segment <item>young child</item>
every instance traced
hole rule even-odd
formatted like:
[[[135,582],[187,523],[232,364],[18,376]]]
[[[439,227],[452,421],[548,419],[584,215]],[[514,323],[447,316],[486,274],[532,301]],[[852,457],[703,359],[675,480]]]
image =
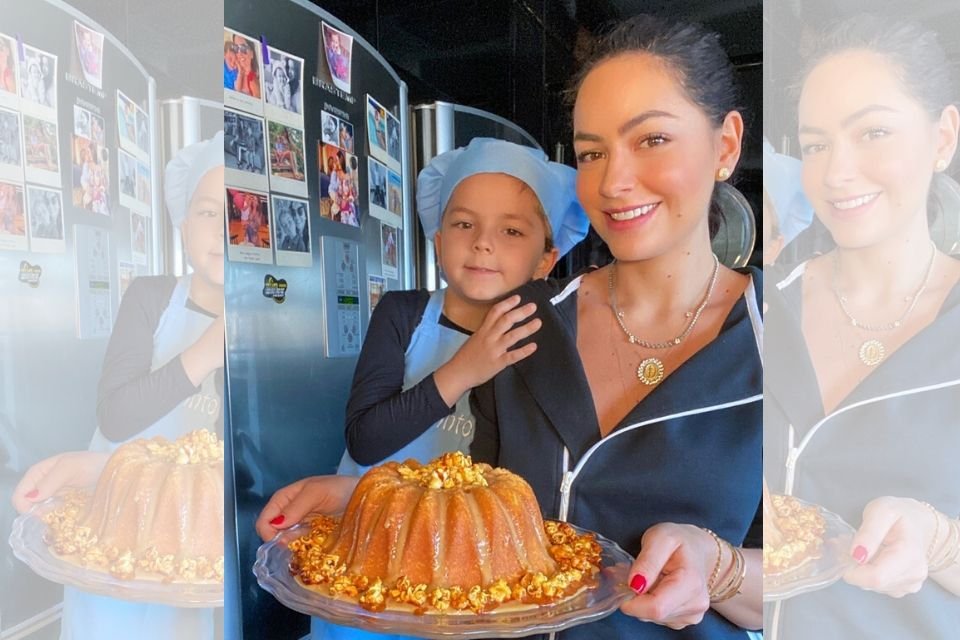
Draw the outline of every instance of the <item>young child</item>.
[[[433,238],[446,286],[432,293],[422,290],[387,292],[377,305],[360,354],[347,407],[346,435],[347,447],[337,473],[358,476],[375,463],[412,458],[425,462],[447,451],[469,451],[475,422],[468,401],[470,390],[508,366],[532,354],[536,344],[512,351],[510,346],[539,329],[539,320],[516,326],[534,312],[534,304],[517,307],[519,298],[508,293],[532,279],[546,277],[558,259],[585,236],[590,225],[574,191],[575,169],[546,160],[541,151],[499,140],[476,138],[467,146],[438,155],[420,174],[417,185],[417,207],[425,235]],[[329,640],[387,637],[312,619],[311,638]],[[282,515],[270,524],[282,525]]]
[[[347,409],[346,432],[347,449],[337,473],[360,476],[370,465],[412,457],[425,462],[442,453],[455,450],[467,452],[474,432],[468,399],[470,389],[533,352],[535,345],[512,352],[509,347],[539,328],[534,323],[513,327],[534,312],[532,307],[516,308],[517,302],[508,292],[533,279],[547,276],[557,259],[585,236],[589,224],[575,197],[573,168],[546,161],[541,151],[498,140],[478,138],[465,147],[439,155],[422,171],[418,179],[417,203],[424,234],[433,238],[447,287],[432,293],[423,290],[387,292],[376,308],[358,361]]]

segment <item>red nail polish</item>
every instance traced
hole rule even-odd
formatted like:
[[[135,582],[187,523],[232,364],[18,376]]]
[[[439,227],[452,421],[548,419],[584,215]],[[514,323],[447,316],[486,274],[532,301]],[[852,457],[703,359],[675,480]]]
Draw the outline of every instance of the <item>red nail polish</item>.
[[[867,559],[867,551],[865,547],[861,545],[857,545],[853,551],[852,555],[858,564],[863,564]]]
[[[33,489],[25,494],[25,498],[29,499],[33,499],[37,497],[39,493],[38,489]]]
[[[646,588],[647,584],[647,580],[643,575],[639,574],[635,574],[630,581],[630,586],[638,595],[643,593]]]
[[[284,524],[283,523],[285,519],[284,515],[281,514],[276,517],[270,521],[270,524],[274,526],[280,526],[278,525]]]

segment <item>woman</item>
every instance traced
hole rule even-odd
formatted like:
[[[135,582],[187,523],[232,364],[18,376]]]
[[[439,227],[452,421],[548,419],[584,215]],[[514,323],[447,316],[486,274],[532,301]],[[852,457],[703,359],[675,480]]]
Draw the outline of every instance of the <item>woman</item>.
[[[524,301],[536,301],[543,325],[536,337],[538,351],[474,392],[478,428],[471,451],[476,459],[512,469],[530,481],[546,517],[564,519],[602,534],[637,556],[629,577],[636,595],[609,619],[562,633],[562,638],[746,638],[745,628],[760,627],[760,552],[740,549],[760,505],[761,444],[759,272],[721,269],[711,250],[711,199],[717,182],[728,178],[739,159],[743,119],[734,109],[733,71],[715,36],[692,26],[640,16],[621,25],[599,42],[575,84],[574,131],[578,195],[594,227],[616,259],[613,264],[563,283],[539,282],[520,290]],[[743,569],[747,572],[738,589],[724,590],[722,577]]]
[[[771,609],[766,635],[777,638],[954,638],[960,626],[960,524],[946,515],[960,512],[956,455],[960,445],[957,417],[960,412],[960,359],[954,346],[960,324],[960,262],[940,252],[930,239],[929,220],[943,213],[928,205],[931,182],[949,166],[956,150],[960,116],[953,100],[948,61],[935,36],[913,24],[861,16],[832,28],[820,41],[804,75],[798,110],[803,186],[817,216],[833,238],[829,250],[770,280],[764,430],[765,473],[774,492],[790,493],[831,510],[859,529],[849,547],[851,567],[841,584],[780,603]]]
[[[238,73],[235,87],[237,91],[257,99],[261,98],[261,93],[259,69],[253,41],[236,33],[233,37],[233,42],[237,48],[236,58],[238,67]]]
[[[760,552],[739,548],[760,509],[761,497],[760,314],[756,300],[759,272],[738,273],[720,267],[711,254],[709,208],[716,181],[728,179],[739,157],[742,119],[735,110],[732,70],[714,34],[642,15],[625,23],[602,40],[577,83],[574,116],[578,195],[593,224],[619,261],[564,284],[535,283],[519,290],[525,301],[536,300],[541,327],[534,339],[538,346],[533,355],[475,391],[476,435],[471,451],[476,458],[510,468],[531,482],[547,518],[563,518],[600,532],[638,556],[628,580],[637,593],[612,617],[559,634],[564,638],[746,638],[746,630],[761,626]],[[268,521],[282,511],[288,524],[313,509],[336,513],[353,487],[350,478],[311,478],[277,491],[256,524],[264,538],[278,529]]]

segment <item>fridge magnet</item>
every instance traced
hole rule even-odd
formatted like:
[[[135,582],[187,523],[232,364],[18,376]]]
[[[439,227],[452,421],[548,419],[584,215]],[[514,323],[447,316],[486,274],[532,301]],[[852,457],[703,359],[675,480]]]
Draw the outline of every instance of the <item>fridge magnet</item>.
[[[27,181],[54,187],[61,187],[61,178],[59,168],[59,149],[58,128],[55,122],[40,119],[24,114],[22,124],[23,128],[25,165],[24,174]]]
[[[131,212],[130,217],[130,234],[131,254],[134,264],[147,265],[147,251],[148,219],[136,213]]]
[[[387,200],[388,179],[387,177],[388,171],[387,167],[368,156],[368,198],[370,215],[397,228],[402,226],[402,220],[401,216],[391,212],[388,207]]]
[[[266,298],[272,299],[278,304],[285,302],[286,293],[288,285],[285,279],[277,279],[272,275],[268,274],[264,276],[264,284],[262,294]]]
[[[77,208],[103,215],[110,216],[109,151],[96,145],[90,139],[74,135],[72,141],[72,174],[73,178],[72,203]]]
[[[256,190],[265,191],[269,188],[267,173],[265,128],[263,119],[231,110],[224,109],[224,144],[225,182],[232,185]]]
[[[83,225],[75,225],[74,230],[78,295],[78,337],[84,339],[108,337],[112,330],[112,288],[110,276],[110,265],[109,234],[107,230],[96,227]]]
[[[348,94],[351,92],[351,81],[352,51],[353,37],[333,27],[323,21],[321,25],[323,54],[318,75],[323,79],[329,79],[336,88]]]
[[[388,166],[399,172],[401,167],[400,121],[389,112],[386,112],[386,129],[387,151],[389,159]]]
[[[78,105],[73,105],[74,119],[74,134],[84,138],[91,139],[92,137],[91,133],[90,112]]]
[[[149,134],[149,122],[147,112],[142,109],[138,106],[136,109],[136,146],[140,152],[140,157],[144,162],[148,162],[150,149]]]
[[[0,180],[23,182],[24,178],[23,155],[22,150],[20,117],[19,113],[0,108]]]
[[[323,110],[321,113],[321,139],[324,144],[340,147],[339,140],[339,125],[340,119],[336,116]]]
[[[387,178],[387,207],[390,212],[398,217],[402,216],[402,183],[400,175],[392,171],[388,171]]]
[[[94,113],[89,112],[90,118],[90,137],[94,142],[96,144],[102,147],[106,146],[105,139],[105,125],[104,118]]]
[[[21,251],[26,251],[28,247],[24,195],[24,190],[22,185],[10,182],[0,181],[0,250]]]
[[[42,274],[42,267],[39,265],[32,265],[26,261],[21,261],[20,265],[18,278],[19,282],[26,284],[32,288],[37,288],[40,283],[40,278]]]
[[[393,279],[397,279],[398,275],[399,232],[397,228],[387,224],[381,224],[381,251],[382,273],[385,278]]]
[[[309,203],[303,200],[272,195],[272,204],[274,239],[274,245],[276,249],[276,262],[277,266],[308,267],[312,266],[312,251],[309,218]]]
[[[268,197],[266,193],[234,188],[226,188],[228,248],[228,260],[261,264],[273,264]]]
[[[384,163],[392,163],[387,150],[387,110],[368,94],[366,101],[367,138],[370,155]]]
[[[125,261],[118,261],[118,306],[121,301],[126,291],[133,280],[136,276],[136,267],[134,263]]]
[[[32,252],[61,253],[65,251],[64,227],[61,195],[60,191],[27,184],[26,190],[27,208],[30,233],[30,247]]]
[[[262,65],[262,55],[256,40],[225,27],[224,32],[224,60],[223,65],[224,105],[230,107],[263,116],[262,83],[261,69]]]
[[[119,205],[145,213],[143,204],[137,200],[137,161],[132,155],[118,148]]]
[[[0,105],[13,109],[19,109],[20,104],[18,84],[17,45],[15,40],[9,36],[0,33]]]
[[[137,200],[142,206],[145,213],[150,213],[151,193],[150,175],[148,166],[140,162],[137,162],[137,192]]]
[[[373,312],[386,290],[386,279],[380,276],[372,275],[368,275],[368,289],[369,313],[371,316]]]
[[[102,68],[104,35],[75,21],[74,26],[75,41],[80,69],[85,80],[98,89],[102,89]]]
[[[303,130],[291,127],[275,122],[267,121],[269,149],[270,181],[271,190],[284,192],[296,196],[307,197],[308,193],[305,169],[304,136]]]
[[[318,142],[318,153],[321,202],[321,216],[330,220],[359,228],[361,215],[358,186],[357,158],[332,145]]]
[[[303,84],[303,59],[280,50],[268,47],[270,65],[264,64],[265,115],[268,119],[302,129],[304,125],[302,90]]]
[[[136,104],[121,91],[117,89],[117,120],[119,147],[134,155],[139,156],[140,152],[137,146],[137,109]]]
[[[20,106],[22,113],[52,121],[57,121],[57,56],[28,45],[23,45],[23,57],[20,63],[20,94],[22,99]]]

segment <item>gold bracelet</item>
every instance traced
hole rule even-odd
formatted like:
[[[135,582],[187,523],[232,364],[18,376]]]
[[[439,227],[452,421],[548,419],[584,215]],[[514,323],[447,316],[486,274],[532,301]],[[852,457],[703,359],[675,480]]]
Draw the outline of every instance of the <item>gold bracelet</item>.
[[[954,557],[956,548],[960,545],[960,527],[955,526],[953,521],[948,520],[948,529],[945,541],[936,554],[934,558],[931,558],[928,564],[928,572],[933,573],[941,571],[951,565]]]
[[[928,566],[929,573],[936,573],[945,569],[956,563],[960,557],[960,521],[948,519],[948,531],[946,539],[936,558],[932,559]]]
[[[710,578],[707,583],[707,587],[708,593],[711,593],[716,584],[717,578],[718,580],[721,565],[722,553],[722,547],[721,540],[718,535],[708,528],[700,527],[713,538],[717,546],[717,558]]]
[[[929,503],[921,500],[921,504],[930,510],[935,519],[935,528],[933,536],[928,546],[926,557],[929,565],[932,561],[937,540],[939,536],[940,522],[938,511]]]
[[[725,586],[723,590],[711,599],[711,604],[716,604],[724,602],[741,593],[742,585],[745,579],[747,566],[742,551],[728,543],[735,559],[732,574],[732,578]]]

